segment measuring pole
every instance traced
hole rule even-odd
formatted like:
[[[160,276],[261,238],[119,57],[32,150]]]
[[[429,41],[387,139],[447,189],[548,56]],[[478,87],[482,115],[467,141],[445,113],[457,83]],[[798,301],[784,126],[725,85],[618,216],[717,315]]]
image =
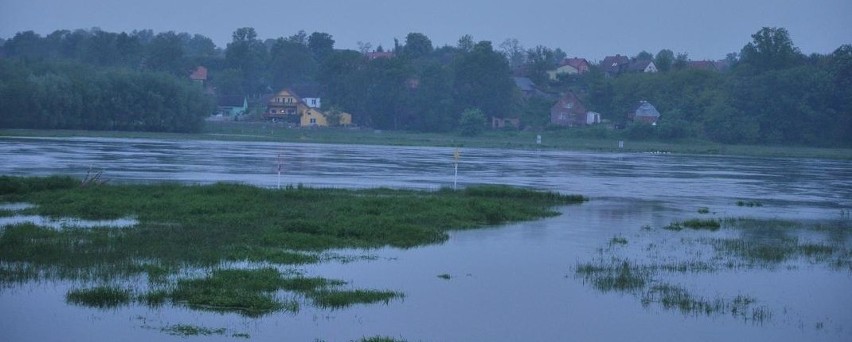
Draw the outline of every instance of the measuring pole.
[[[457,186],[458,165],[460,157],[460,153],[458,148],[456,148],[454,152],[454,178],[453,189],[456,190]]]

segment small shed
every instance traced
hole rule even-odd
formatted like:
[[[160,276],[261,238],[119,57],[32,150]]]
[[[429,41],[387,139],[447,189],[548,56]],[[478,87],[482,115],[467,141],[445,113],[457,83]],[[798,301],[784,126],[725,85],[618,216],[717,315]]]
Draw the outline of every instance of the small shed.
[[[654,106],[650,103],[643,100],[639,102],[634,110],[628,113],[628,118],[634,122],[638,122],[651,124],[655,124],[660,118],[660,114]]]

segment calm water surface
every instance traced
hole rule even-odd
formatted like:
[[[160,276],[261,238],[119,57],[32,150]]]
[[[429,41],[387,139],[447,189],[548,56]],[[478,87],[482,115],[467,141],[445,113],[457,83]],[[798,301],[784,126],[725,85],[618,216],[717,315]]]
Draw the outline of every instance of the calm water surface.
[[[635,247],[677,241],[678,236],[658,228],[677,220],[697,217],[698,207],[709,207],[715,217],[749,217],[819,220],[840,218],[842,212],[852,209],[852,162],[805,159],[792,159],[481,149],[461,149],[458,184],[499,183],[587,195],[593,199],[585,204],[559,208],[562,216],[482,230],[453,232],[447,243],[405,250],[388,248],[368,251],[336,251],[342,254],[371,254],[375,259],[347,263],[329,262],[299,268],[309,275],[343,279],[358,288],[392,289],[406,293],[403,300],[338,310],[315,309],[304,304],[298,314],[280,313],[256,319],[170,307],[155,309],[135,306],[104,310],[65,305],[64,293],[80,284],[48,281],[0,289],[0,341],[130,340],[185,340],[159,331],[160,326],[191,324],[211,328],[226,328],[229,336],[205,336],[204,340],[232,340],[231,333],[248,333],[253,340],[284,341],[347,341],[378,334],[417,341],[710,340],[799,341],[803,340],[852,341],[852,273],[804,263],[768,270],[728,271],[709,274],[684,274],[676,282],[706,297],[748,295],[773,312],[773,319],[759,324],[724,315],[686,315],[654,305],[645,307],[631,295],[599,292],[573,276],[576,263],[591,259],[614,235],[624,235]],[[85,175],[88,169],[102,170],[110,182],[144,182],[171,181],[187,183],[240,182],[266,187],[291,184],[344,188],[385,187],[435,189],[453,185],[453,149],[449,148],[84,138],[0,138],[0,175]],[[739,201],[761,201],[763,207],[737,207]],[[448,273],[449,281],[436,277]]]

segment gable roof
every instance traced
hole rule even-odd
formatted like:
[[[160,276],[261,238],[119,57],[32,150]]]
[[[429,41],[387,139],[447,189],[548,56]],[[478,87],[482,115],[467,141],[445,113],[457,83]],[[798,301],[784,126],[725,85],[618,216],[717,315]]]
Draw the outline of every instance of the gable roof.
[[[606,56],[600,65],[604,70],[611,73],[615,73],[619,72],[629,63],[629,59],[627,56],[623,56],[618,54],[614,56]]]
[[[566,58],[562,61],[561,65],[569,65],[582,72],[583,68],[588,69],[590,65],[586,59],[582,58],[578,58],[574,57],[575,58]]]
[[[581,103],[579,99],[574,93],[569,91],[564,94],[559,100],[556,104],[554,104],[551,108],[552,113],[557,111],[560,112],[572,114],[584,114],[587,112],[585,106]]]
[[[656,118],[660,116],[660,114],[657,110],[653,105],[646,101],[642,100],[637,104],[636,108],[633,112],[634,117],[652,117]]]
[[[626,69],[629,71],[636,71],[641,72],[645,71],[648,66],[654,63],[650,60],[636,60],[629,64],[628,68]]]

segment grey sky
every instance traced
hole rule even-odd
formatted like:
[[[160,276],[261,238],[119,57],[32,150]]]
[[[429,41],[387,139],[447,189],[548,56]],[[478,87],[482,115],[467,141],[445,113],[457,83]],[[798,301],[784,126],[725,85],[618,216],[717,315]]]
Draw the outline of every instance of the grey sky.
[[[506,38],[517,38],[524,47],[539,45],[562,49],[570,55],[599,60],[606,55],[619,53],[633,56],[643,50],[655,53],[663,48],[688,53],[691,59],[720,59],[730,52],[737,52],[751,40],[750,36],[764,26],[786,27],[794,42],[805,53],[830,53],[842,44],[852,43],[852,0],[727,0],[705,1],[671,0],[620,1],[612,0],[528,0],[514,1],[470,0],[393,1],[389,0],[258,0],[252,1],[184,0],[113,1],[93,0],[0,0],[0,37],[8,39],[20,31],[32,30],[43,35],[55,30],[99,27],[103,30],[117,32],[149,28],[157,32],[170,30],[202,34],[211,38],[223,48],[236,28],[248,26],[255,28],[262,39],[293,35],[298,30],[326,32],[334,37],[337,48],[356,48],[359,41],[390,47],[396,37],[402,42],[408,32],[421,32],[430,37],[435,45],[455,44],[461,35],[470,34],[477,40],[491,40],[496,46]]]

